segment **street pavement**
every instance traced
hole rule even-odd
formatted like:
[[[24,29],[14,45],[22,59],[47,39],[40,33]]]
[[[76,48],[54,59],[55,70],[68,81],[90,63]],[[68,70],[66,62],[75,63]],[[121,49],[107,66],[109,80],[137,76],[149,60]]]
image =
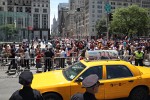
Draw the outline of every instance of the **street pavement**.
[[[17,90],[21,88],[21,86],[18,82],[18,76],[19,76],[17,72],[15,75],[7,75],[5,72],[7,71],[4,69],[0,69],[0,100],[9,100],[9,99],[12,94],[13,93]],[[34,75],[36,72],[35,67],[34,69],[32,66],[31,70],[33,73]]]
[[[7,68],[7,67],[6,65],[4,69],[1,65],[0,67],[0,100],[8,100],[12,94],[12,93],[16,91],[16,90],[21,88],[21,86],[18,82],[18,77],[19,75],[18,74],[12,75],[10,75],[10,76],[5,73]],[[36,72],[36,71],[35,67],[31,67],[31,71],[33,72],[34,75]],[[150,62],[143,62],[146,64],[150,67],[149,64],[150,66]]]

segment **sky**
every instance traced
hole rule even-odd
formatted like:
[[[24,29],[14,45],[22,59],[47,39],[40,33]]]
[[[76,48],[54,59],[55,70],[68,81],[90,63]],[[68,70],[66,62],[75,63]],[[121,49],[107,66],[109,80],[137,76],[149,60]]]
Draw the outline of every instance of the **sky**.
[[[69,0],[50,0],[50,10],[51,8],[50,17],[50,25],[53,25],[52,24],[54,16],[55,14],[55,18],[58,18],[58,4],[61,3],[68,3]],[[50,26],[50,27],[51,27],[51,26]]]

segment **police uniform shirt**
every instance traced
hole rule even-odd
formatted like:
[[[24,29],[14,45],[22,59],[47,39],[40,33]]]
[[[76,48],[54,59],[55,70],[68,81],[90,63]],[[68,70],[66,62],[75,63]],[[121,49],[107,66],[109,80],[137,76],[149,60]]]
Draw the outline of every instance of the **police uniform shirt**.
[[[88,92],[83,93],[85,94],[79,93],[76,94],[71,97],[71,100],[97,100],[95,97],[95,95]]]
[[[135,51],[133,55],[135,56],[135,59],[143,59],[144,53],[145,52],[139,51],[141,52]]]
[[[23,89],[19,90],[18,90],[12,94],[12,95],[9,100],[44,100],[42,96],[39,91],[35,90],[30,87],[23,87]]]
[[[95,97],[95,95],[88,92],[86,92],[83,94],[84,100],[97,100]]]

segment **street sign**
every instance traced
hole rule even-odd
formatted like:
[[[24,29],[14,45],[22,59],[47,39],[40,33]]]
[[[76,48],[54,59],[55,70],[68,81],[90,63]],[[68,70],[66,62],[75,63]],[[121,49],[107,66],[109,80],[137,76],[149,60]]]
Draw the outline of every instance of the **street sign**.
[[[111,5],[108,3],[105,4],[105,9],[107,13],[110,13],[111,11]]]

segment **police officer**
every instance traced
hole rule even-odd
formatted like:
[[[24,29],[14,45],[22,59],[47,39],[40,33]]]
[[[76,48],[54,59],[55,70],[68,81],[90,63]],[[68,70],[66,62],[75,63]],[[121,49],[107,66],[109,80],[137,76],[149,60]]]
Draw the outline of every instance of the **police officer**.
[[[134,57],[135,57],[135,65],[138,66],[138,65],[143,66],[143,64],[144,52],[141,51],[142,47],[138,47],[137,50],[138,51],[135,51],[132,57],[129,61]]]
[[[32,72],[28,71],[25,71],[21,73],[19,77],[19,82],[22,86],[23,84],[23,88],[19,90],[18,90],[12,94],[12,95],[9,100],[44,100],[42,96],[39,91],[36,90],[31,88],[31,84],[33,79],[33,75]]]
[[[88,76],[82,81],[82,87],[86,89],[85,93],[84,94],[78,93],[72,96],[71,99],[72,100],[97,100],[95,96],[95,95],[98,91],[98,90],[100,83],[98,80],[99,80],[98,76],[96,74],[92,74]]]

